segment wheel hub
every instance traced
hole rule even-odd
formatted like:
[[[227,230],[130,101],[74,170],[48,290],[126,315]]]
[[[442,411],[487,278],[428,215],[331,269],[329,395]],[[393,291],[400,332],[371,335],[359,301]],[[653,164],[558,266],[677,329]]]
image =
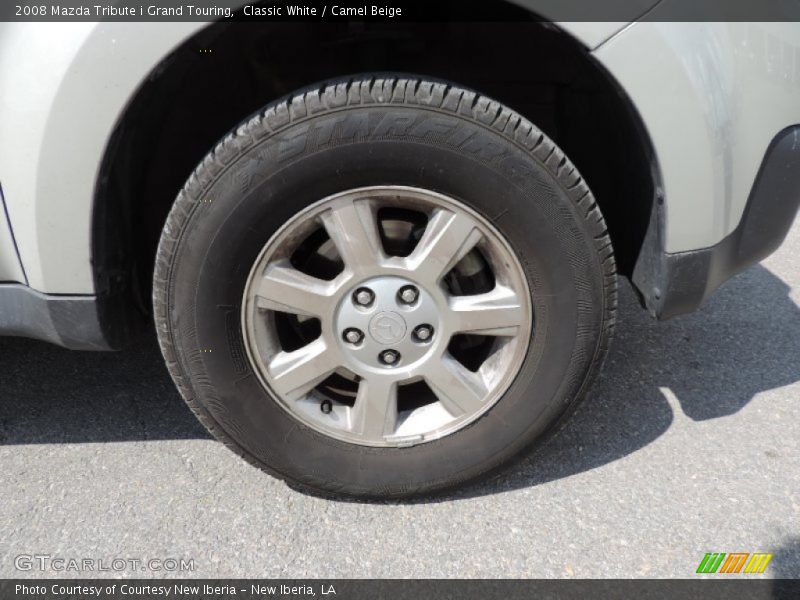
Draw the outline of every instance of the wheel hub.
[[[365,334],[358,344],[348,343],[345,336],[340,336],[342,353],[348,360],[348,366],[359,376],[382,376],[396,378],[396,369],[402,369],[405,376],[419,368],[435,347],[431,340],[417,340],[411,333],[420,326],[439,328],[439,312],[434,295],[406,277],[387,276],[370,278],[357,283],[357,289],[371,291],[373,300],[368,306],[359,305],[354,294],[345,294],[337,312],[334,325],[338,331],[356,330]],[[398,356],[397,360],[386,361],[382,357],[385,350],[394,350]],[[402,292],[408,292],[414,290],[413,302],[404,301]]]
[[[369,329],[372,338],[379,343],[390,345],[399,343],[405,337],[407,326],[405,321],[402,316],[394,312],[385,311],[376,315],[370,320]]]

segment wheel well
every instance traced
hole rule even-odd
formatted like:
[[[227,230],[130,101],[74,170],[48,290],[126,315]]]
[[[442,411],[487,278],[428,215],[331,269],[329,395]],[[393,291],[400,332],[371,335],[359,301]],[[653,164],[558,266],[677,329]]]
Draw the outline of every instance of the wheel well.
[[[507,4],[510,22],[401,24],[344,22],[340,23],[216,23],[192,37],[159,64],[131,101],[108,147],[98,184],[93,227],[93,259],[97,291],[106,290],[115,281],[126,311],[137,306],[141,315],[149,315],[150,286],[156,247],[168,210],[192,170],[226,132],[264,105],[299,88],[349,74],[369,72],[402,72],[448,80],[473,88],[512,107],[538,126],[564,150],[589,184],[607,221],[621,275],[630,275],[647,229],[656,185],[655,165],[649,141],[633,107],[612,79],[579,42],[552,25],[540,23],[522,9]]]

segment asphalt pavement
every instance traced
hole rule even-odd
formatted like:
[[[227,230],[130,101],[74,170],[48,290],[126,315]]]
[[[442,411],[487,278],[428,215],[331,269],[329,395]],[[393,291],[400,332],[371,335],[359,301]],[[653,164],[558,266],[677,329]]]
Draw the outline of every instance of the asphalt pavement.
[[[360,503],[325,500],[303,495],[245,463],[207,435],[175,392],[152,335],[120,353],[78,353],[29,340],[0,338],[0,577],[120,575],[218,577],[691,577],[706,552],[766,552],[775,554],[763,577],[800,577],[800,219],[782,248],[768,260],[729,281],[698,313],[658,324],[639,308],[627,283],[622,281],[621,315],[612,352],[591,395],[559,435],[500,479],[447,498],[410,503]],[[63,570],[84,558],[94,561],[95,572]]]

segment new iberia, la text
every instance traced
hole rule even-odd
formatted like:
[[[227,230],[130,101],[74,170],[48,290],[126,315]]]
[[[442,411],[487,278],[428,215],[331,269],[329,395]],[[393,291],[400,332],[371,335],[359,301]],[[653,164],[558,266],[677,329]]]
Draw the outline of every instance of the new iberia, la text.
[[[253,596],[290,596],[331,597],[337,594],[334,586],[330,584],[300,585],[274,584],[265,583],[259,584],[250,584],[246,587],[237,587],[233,585],[189,584],[153,585],[149,584],[115,583],[87,585],[57,583],[48,585],[36,584],[15,584],[15,592],[16,596],[36,596],[40,597],[48,595],[73,597],[78,596],[96,597],[117,595],[121,596],[156,597],[167,598],[177,596],[235,596],[239,593],[249,593]]]

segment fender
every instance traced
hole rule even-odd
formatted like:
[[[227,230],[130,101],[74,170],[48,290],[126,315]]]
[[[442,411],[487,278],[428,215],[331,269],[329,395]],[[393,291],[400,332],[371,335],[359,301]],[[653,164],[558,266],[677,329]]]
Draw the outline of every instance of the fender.
[[[116,126],[139,88],[170,53],[208,24],[201,22],[173,22],[151,23],[106,22],[98,23],[0,23],[0,89],[21,91],[0,97],[0,175],[5,192],[9,218],[19,244],[19,254],[32,288],[50,294],[96,294],[92,262],[92,216],[100,168]],[[622,28],[626,23],[566,23],[563,27],[590,48]],[[524,0],[517,3],[529,9],[549,3]]]

